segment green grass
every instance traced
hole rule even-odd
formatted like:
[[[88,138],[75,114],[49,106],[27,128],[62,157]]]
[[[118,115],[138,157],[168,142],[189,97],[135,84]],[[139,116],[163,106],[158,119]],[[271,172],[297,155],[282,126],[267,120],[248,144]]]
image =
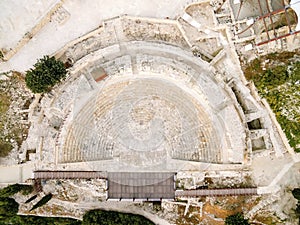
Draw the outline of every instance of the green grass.
[[[290,146],[293,147],[296,152],[300,152],[300,78],[300,63],[296,59],[297,53],[293,52],[287,52],[283,53],[274,53],[254,60],[244,68],[244,72],[247,79],[253,81],[259,92],[260,96],[266,99],[276,116],[277,120],[288,138]],[[262,67],[263,62],[265,62],[264,71]]]
[[[9,108],[11,100],[9,94],[8,96],[7,92],[0,92],[0,157],[4,157],[7,156],[12,149],[13,147],[9,141],[7,141],[8,137],[4,133],[5,124],[7,120],[7,112]]]
[[[14,71],[8,80],[0,80],[0,157],[6,157],[10,152],[14,146],[20,147],[25,136],[26,137],[28,132],[28,128],[23,124],[18,123],[19,118],[20,120],[20,115],[12,113],[10,111],[11,104],[14,102],[18,102],[25,105],[19,105],[20,109],[27,109],[31,101],[23,96],[23,90],[25,94],[26,92],[24,88],[22,91],[22,86],[25,87],[24,79],[21,75]],[[0,75],[5,75],[4,73]]]
[[[7,93],[0,92],[0,112],[1,114],[6,113],[9,107],[10,103],[10,98],[7,94]]]

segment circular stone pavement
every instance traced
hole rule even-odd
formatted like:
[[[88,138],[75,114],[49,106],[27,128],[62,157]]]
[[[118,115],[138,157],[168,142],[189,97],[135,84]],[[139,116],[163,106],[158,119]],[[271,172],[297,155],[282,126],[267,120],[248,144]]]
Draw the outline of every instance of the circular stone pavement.
[[[202,101],[181,88],[172,81],[151,76],[146,78],[129,78],[116,81],[108,80],[95,94],[91,96],[74,117],[73,121],[66,137],[63,149],[64,154],[69,156],[64,162],[88,161],[99,161],[100,165],[102,160],[112,160],[111,168],[121,170],[133,169],[138,170],[166,169],[169,160],[181,160],[218,163],[221,158],[220,145],[217,131],[213,128],[210,117]]]

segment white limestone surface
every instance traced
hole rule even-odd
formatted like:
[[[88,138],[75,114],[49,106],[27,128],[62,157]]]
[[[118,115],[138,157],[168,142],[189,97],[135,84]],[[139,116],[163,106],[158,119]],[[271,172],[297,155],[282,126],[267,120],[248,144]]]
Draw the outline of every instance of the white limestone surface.
[[[11,70],[25,71],[31,67],[37,59],[47,54],[52,54],[67,43],[76,38],[100,26],[104,20],[126,14],[134,16],[138,16],[158,18],[164,18],[166,17],[173,18],[177,17],[187,4],[193,2],[193,0],[178,0],[175,2],[171,0],[116,0],[115,1],[105,0],[98,1],[92,0],[80,1],[82,0],[65,0],[62,6],[70,15],[66,22],[61,24],[53,21],[47,24],[23,47],[7,62],[0,64],[0,72]],[[14,1],[5,0],[0,2],[1,10],[0,19],[11,21],[10,22],[0,23],[1,27],[0,33],[5,35],[0,35],[0,49],[4,46],[11,46],[25,34],[29,27],[35,25],[38,17],[47,13],[45,9],[46,3],[38,3],[42,1],[29,0],[23,1],[14,0]],[[29,16],[32,12],[29,10],[39,9],[38,4],[45,5],[36,16]],[[21,9],[17,12],[15,11],[19,2],[27,9]],[[25,27],[21,22],[28,19]],[[43,1],[49,4],[55,0],[50,1]],[[14,42],[9,42],[8,39],[14,39]],[[19,29],[19,26],[27,29]],[[7,11],[7,16],[3,13]]]
[[[24,36],[26,32],[30,31],[33,26],[41,19],[41,17],[47,13],[55,3],[59,2],[59,0],[36,1],[34,0],[1,0],[0,3],[1,12],[0,15],[0,48],[4,49],[8,49],[14,47],[20,39]]]
[[[33,177],[34,164],[24,164],[26,165],[18,164],[20,165],[8,166],[0,166],[0,185],[7,184],[21,183],[26,181],[28,179]]]

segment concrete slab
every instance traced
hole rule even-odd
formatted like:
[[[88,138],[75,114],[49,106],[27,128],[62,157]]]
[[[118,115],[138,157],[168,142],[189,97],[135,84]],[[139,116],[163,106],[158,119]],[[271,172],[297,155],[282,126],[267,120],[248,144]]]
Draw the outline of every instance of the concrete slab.
[[[28,179],[33,178],[33,176],[34,164],[23,164],[25,165],[20,164],[22,165],[6,166],[1,166],[0,169],[0,184],[7,184],[22,183],[26,181]]]

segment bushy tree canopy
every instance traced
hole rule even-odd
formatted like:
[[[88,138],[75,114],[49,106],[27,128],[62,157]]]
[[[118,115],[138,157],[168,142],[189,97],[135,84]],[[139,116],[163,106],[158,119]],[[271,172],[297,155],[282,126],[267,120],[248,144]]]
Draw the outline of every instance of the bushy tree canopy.
[[[228,216],[225,220],[225,225],[249,225],[248,219],[245,219],[243,215],[240,213],[239,213],[232,215]]]
[[[292,193],[295,199],[296,198],[299,202],[300,198],[300,188],[297,188],[293,189]]]
[[[54,57],[44,56],[43,58],[38,60],[38,61],[34,66],[34,68],[26,72],[26,77],[25,79],[27,87],[34,93],[44,93],[49,91],[52,87],[63,79],[65,78],[67,72],[63,63],[55,59]]]
[[[3,218],[12,216],[16,214],[17,214],[19,206],[17,202],[12,198],[6,197],[0,197],[0,222]]]

